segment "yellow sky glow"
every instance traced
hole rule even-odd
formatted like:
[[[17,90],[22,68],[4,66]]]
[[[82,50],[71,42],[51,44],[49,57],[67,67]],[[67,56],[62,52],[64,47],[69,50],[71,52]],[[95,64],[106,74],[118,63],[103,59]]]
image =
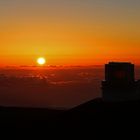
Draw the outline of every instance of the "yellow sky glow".
[[[1,58],[0,65],[35,65],[36,59],[40,56],[45,57],[48,61],[48,65],[94,65],[106,63],[106,61],[131,61],[135,63],[140,64],[140,20],[139,15],[140,17],[139,3],[130,8],[129,5],[125,5],[121,3],[117,3],[118,5],[111,3],[113,7],[109,7],[109,0],[105,4],[102,0],[100,4],[95,0],[96,3],[87,0],[87,3],[79,2],[80,6],[76,5],[68,4],[67,3],[63,4],[57,2],[57,4],[50,3],[37,5],[32,3],[29,3],[24,5],[19,3],[11,4],[7,6],[1,6],[0,15],[1,20],[0,27],[0,54]],[[52,10],[48,5],[52,6],[54,9]],[[1,1],[1,5],[3,4]]]

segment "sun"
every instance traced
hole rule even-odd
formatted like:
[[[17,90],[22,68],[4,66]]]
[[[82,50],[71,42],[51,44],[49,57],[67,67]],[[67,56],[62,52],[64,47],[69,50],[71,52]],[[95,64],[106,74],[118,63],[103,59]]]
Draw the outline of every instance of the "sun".
[[[46,59],[44,57],[40,57],[37,59],[37,63],[40,65],[44,65],[46,63]]]

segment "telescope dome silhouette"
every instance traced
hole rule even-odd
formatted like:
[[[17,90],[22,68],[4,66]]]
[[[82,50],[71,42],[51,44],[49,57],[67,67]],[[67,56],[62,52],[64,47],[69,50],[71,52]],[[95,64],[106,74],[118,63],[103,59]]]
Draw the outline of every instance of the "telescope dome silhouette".
[[[135,75],[134,68],[134,64],[122,62],[110,62],[110,63],[105,65],[105,81],[102,81],[102,91],[103,99],[107,101],[123,101],[136,100],[140,99],[140,93],[139,91],[140,83],[139,81],[135,81]]]

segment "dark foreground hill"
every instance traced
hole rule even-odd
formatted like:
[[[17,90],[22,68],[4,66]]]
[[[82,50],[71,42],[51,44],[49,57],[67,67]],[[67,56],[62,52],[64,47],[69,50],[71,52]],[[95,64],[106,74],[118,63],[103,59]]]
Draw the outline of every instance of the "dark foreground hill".
[[[23,108],[16,108],[0,107],[0,127],[13,128],[33,128],[37,127],[37,128],[41,127],[51,129],[57,129],[61,127],[64,128],[74,128],[87,129],[92,127],[101,128],[99,129],[104,128],[104,129],[109,126],[111,127],[117,125],[126,126],[131,124],[136,125],[134,124],[138,125],[140,121],[140,101],[115,102],[105,102],[101,99],[97,99],[88,102],[72,109],[66,111],[60,110],[43,109]]]

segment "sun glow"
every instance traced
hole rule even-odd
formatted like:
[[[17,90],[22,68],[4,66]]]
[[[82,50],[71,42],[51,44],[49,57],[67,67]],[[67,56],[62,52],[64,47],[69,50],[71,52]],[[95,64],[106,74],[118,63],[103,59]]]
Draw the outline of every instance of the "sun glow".
[[[44,65],[46,63],[46,59],[43,57],[41,57],[37,59],[37,63],[40,65]]]

